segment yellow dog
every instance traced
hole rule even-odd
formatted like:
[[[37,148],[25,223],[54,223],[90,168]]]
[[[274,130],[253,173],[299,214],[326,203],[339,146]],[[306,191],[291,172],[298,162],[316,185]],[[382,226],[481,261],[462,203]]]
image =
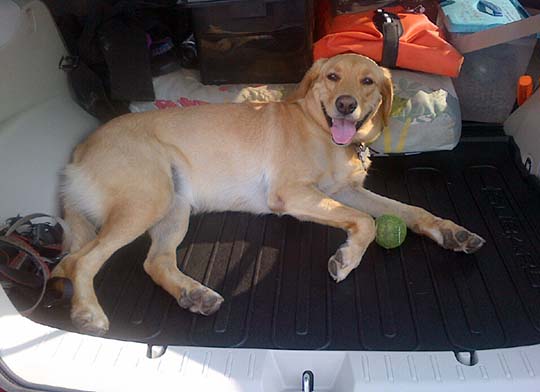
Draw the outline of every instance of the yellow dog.
[[[176,298],[181,307],[206,315],[216,312],[224,300],[220,295],[184,274],[177,269],[176,249],[186,234],[191,213],[203,211],[245,211],[260,214],[283,214],[347,230],[348,239],[329,260],[328,269],[334,280],[341,281],[359,264],[366,249],[375,237],[374,217],[384,214],[400,216],[412,231],[426,235],[444,247],[455,251],[474,252],[484,244],[483,239],[450,221],[437,218],[423,209],[406,205],[375,194],[363,188],[368,160],[362,164],[357,155],[355,146],[374,140],[387,122],[392,105],[392,85],[389,72],[367,58],[357,55],[348,54],[316,61],[288,102],[209,105],[124,115],[111,121],[100,128],[75,150],[72,162],[66,167],[63,200],[66,219],[75,234],[70,253],[54,271],[54,276],[71,279],[74,289],[71,317],[75,325],[83,331],[103,335],[108,329],[108,320],[97,300],[93,286],[93,278],[112,253],[148,231],[153,241],[143,267],[155,282]]]

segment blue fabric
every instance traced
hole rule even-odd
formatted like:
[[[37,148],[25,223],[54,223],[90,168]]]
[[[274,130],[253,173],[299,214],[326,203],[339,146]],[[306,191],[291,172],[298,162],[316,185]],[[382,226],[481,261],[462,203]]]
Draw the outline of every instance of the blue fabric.
[[[528,15],[525,9],[515,0],[487,0],[491,3],[498,7],[502,12],[502,16],[497,16],[481,11],[486,8],[477,0],[449,0],[441,3],[441,9],[444,16],[444,21],[446,29],[451,33],[471,33],[510,23],[526,18]]]

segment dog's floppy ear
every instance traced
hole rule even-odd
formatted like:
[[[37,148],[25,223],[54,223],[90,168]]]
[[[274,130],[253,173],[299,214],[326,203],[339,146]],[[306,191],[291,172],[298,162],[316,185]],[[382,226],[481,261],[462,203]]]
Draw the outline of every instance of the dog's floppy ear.
[[[393,86],[392,82],[391,73],[387,68],[383,68],[384,79],[381,85],[379,86],[380,92],[382,96],[381,113],[384,126],[388,126],[390,120],[392,108],[393,98]]]
[[[297,100],[305,97],[312,86],[314,81],[318,78],[322,67],[328,59],[324,58],[316,61],[307,72],[304,77],[295,90],[291,94],[288,98],[289,101]]]

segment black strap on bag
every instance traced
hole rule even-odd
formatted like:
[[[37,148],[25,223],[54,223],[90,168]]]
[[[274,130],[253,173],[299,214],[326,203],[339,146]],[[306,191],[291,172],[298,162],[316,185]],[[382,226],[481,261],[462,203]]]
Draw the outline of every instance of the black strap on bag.
[[[403,28],[399,16],[393,13],[387,12],[382,9],[377,9],[374,16],[373,20],[376,27],[383,35],[384,40],[383,45],[381,65],[390,68],[395,68],[397,62],[399,47],[399,40],[403,33]]]
[[[149,53],[147,46],[147,37],[145,31],[134,23],[129,23],[113,19],[101,25],[98,34],[98,40],[108,68],[111,98],[115,100],[132,101],[151,101],[155,99]]]

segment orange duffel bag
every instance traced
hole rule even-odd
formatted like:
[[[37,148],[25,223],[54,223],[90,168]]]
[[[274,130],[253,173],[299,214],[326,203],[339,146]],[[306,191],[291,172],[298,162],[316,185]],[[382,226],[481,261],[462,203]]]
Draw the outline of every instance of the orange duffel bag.
[[[351,52],[364,55],[390,68],[394,67],[453,77],[457,77],[463,62],[463,56],[451,45],[445,41],[443,32],[424,15],[405,12],[404,7],[393,7],[361,13],[340,15],[333,18],[328,33],[314,44],[314,59],[327,58],[339,54]]]

